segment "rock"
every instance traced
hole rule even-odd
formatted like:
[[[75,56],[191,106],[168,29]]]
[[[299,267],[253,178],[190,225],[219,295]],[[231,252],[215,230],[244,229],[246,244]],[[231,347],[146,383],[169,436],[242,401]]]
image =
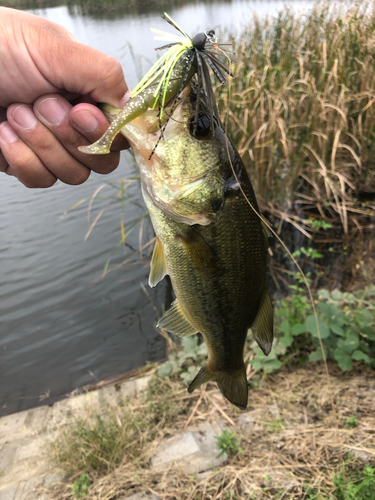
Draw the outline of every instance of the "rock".
[[[24,411],[17,413],[8,415],[0,418],[0,445],[4,444],[10,440],[12,441],[21,437],[29,432],[25,424],[28,415],[28,411]]]
[[[96,391],[100,405],[105,406],[109,406],[114,407],[118,405],[118,391],[117,391],[115,386],[107,386],[109,387],[104,387]]]
[[[146,389],[151,378],[151,376],[149,375],[136,379],[127,381],[121,384],[119,388],[119,399],[126,403],[126,399],[130,397],[135,395],[136,393]]]
[[[30,459],[35,459],[40,456],[44,455],[44,452],[46,448],[47,440],[46,436],[40,437],[42,436],[32,436],[25,439],[22,443],[18,448],[16,454],[14,458],[14,462],[17,462]]]
[[[27,415],[24,424],[26,428],[31,430],[34,433],[38,433],[42,432],[45,428],[46,422],[49,415],[50,410],[50,406],[41,406],[27,411]]]
[[[19,487],[14,497],[14,500],[27,500],[36,499],[40,497],[40,496],[37,490],[41,485],[43,481],[44,475],[36,475],[23,483],[19,483]]]
[[[261,414],[261,410],[257,409],[249,412],[244,413],[240,415],[237,421],[237,424],[239,429],[248,431],[252,429],[254,426],[256,422],[260,418]]]
[[[299,486],[299,482],[290,474],[281,470],[274,469],[270,468],[265,468],[263,473],[264,483],[265,486],[271,488],[276,488],[281,489],[285,492]]]
[[[160,497],[153,494],[149,494],[137,493],[128,497],[124,497],[117,499],[120,500],[161,500],[161,498]]]
[[[45,478],[43,483],[43,487],[48,489],[53,487],[55,483],[60,483],[65,481],[65,479],[64,475],[56,473],[54,474],[50,474]]]
[[[227,457],[224,453],[223,457],[218,457],[219,452],[214,437],[220,433],[208,421],[197,426],[197,430],[183,433],[164,441],[160,448],[152,458],[151,462],[153,467],[158,469],[167,467],[171,465],[182,468],[189,474],[194,474],[219,466],[226,461]]]
[[[14,484],[8,486],[2,489],[0,489],[0,500],[14,500],[18,487],[18,483],[14,483]]]
[[[355,456],[359,458],[363,463],[369,463],[372,458],[372,455],[363,451],[355,450],[351,450],[351,453]]]

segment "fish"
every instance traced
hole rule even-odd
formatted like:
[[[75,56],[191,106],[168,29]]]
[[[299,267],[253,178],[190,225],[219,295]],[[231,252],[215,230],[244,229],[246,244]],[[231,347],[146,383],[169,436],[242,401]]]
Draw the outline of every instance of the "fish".
[[[182,61],[183,72],[176,64],[176,71],[171,73],[174,89],[171,98],[164,104],[162,117],[159,109],[152,108],[149,101],[147,109],[136,113],[134,102],[129,101],[122,111],[105,104],[102,109],[112,124],[110,134],[114,137],[114,122],[131,145],[140,174],[142,193],[154,228],[156,239],[150,265],[149,286],[154,287],[169,274],[176,299],[158,322],[157,327],[181,337],[201,333],[208,347],[208,359],[188,387],[189,394],[208,381],[216,382],[224,397],[240,409],[246,409],[248,401],[248,388],[244,358],[244,346],[250,327],[259,346],[266,355],[271,351],[273,337],[273,310],[266,278],[269,229],[258,215],[259,209],[253,188],[240,156],[234,145],[226,134],[218,114],[212,107],[212,96],[205,85],[200,84],[196,69],[199,63]],[[184,80],[188,68],[194,74]],[[108,136],[100,146],[108,147]],[[133,113],[131,120],[126,119],[127,113]],[[143,96],[140,100],[145,108]]]

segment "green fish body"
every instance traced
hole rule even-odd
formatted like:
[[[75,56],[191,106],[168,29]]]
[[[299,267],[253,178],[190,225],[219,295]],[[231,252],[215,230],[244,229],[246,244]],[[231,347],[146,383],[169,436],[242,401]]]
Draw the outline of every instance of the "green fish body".
[[[258,207],[252,186],[239,155],[219,123],[210,129],[202,98],[201,118],[196,136],[192,134],[192,122],[195,111],[196,94],[189,84],[182,93],[172,115],[160,139],[161,124],[157,111],[149,109],[122,129],[132,148],[140,171],[143,194],[157,238],[151,263],[149,284],[154,287],[166,274],[170,276],[176,300],[157,325],[179,336],[186,336],[201,332],[208,347],[208,360],[189,387],[189,393],[208,380],[216,381],[223,395],[240,409],[247,407],[248,391],[243,354],[248,328],[252,327],[255,337],[263,351],[268,354],[271,348],[273,336],[273,312],[266,282],[267,236],[263,224],[246,199],[258,212]],[[111,120],[117,111],[107,106],[107,115]]]
[[[239,155],[222,128],[204,60],[200,39],[206,40],[207,34],[199,34],[185,48],[175,45],[176,56],[153,68],[149,76],[121,111],[106,104],[102,107],[111,124],[106,133],[93,145],[78,148],[89,154],[107,154],[115,135],[120,131],[129,140],[140,172],[143,194],[157,238],[151,262],[149,284],[153,287],[168,273],[177,299],[158,323],[159,327],[180,336],[186,336],[201,332],[208,347],[208,359],[188,388],[189,392],[210,380],[215,381],[226,398],[241,409],[247,407],[248,391],[243,354],[247,331],[251,327],[255,338],[265,354],[270,353],[273,337],[273,312],[266,282],[267,238],[265,227],[253,209],[259,211],[252,186]],[[221,63],[214,57],[209,65],[220,76]],[[160,87],[160,107],[156,106],[158,99],[155,95]]]

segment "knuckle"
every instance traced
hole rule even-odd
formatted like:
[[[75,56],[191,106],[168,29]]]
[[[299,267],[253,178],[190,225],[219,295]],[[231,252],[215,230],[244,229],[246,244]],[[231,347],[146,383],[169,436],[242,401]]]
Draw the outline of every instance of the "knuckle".
[[[108,57],[107,62],[107,68],[105,82],[108,87],[112,89],[118,86],[123,84],[124,80],[124,76],[122,67],[119,61],[111,57]]]
[[[81,166],[83,167],[78,170],[77,170],[68,183],[72,185],[78,185],[82,184],[87,180],[90,175],[90,171],[87,167]]]
[[[87,143],[83,141],[82,135],[79,134],[75,132],[71,134],[69,138],[69,146],[72,151],[77,152],[78,152],[78,147],[86,144]]]

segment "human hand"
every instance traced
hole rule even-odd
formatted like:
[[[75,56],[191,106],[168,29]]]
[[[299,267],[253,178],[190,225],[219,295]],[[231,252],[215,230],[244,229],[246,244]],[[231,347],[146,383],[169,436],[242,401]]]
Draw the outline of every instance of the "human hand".
[[[91,170],[102,174],[112,172],[119,164],[120,150],[129,147],[125,139],[120,134],[113,143],[112,152],[105,156],[91,156],[79,152],[78,146],[90,144],[98,139],[108,127],[108,121],[100,110],[95,106],[94,102],[106,102],[121,109],[130,97],[121,66],[115,59],[80,43],[67,31],[59,25],[33,15],[12,9],[0,8],[0,171],[16,176],[26,187],[50,187],[58,179],[69,184],[80,184],[88,178]]]

